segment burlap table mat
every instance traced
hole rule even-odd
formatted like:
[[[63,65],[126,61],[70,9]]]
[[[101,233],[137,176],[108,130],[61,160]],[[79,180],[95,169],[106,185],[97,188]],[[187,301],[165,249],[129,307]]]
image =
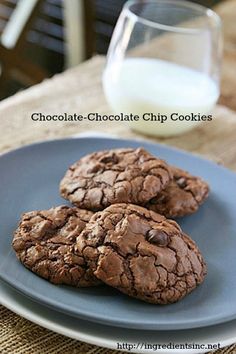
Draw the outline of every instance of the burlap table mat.
[[[112,350],[91,345],[62,336],[32,323],[18,316],[2,306],[0,306],[0,317],[1,321],[0,336],[0,353],[3,354],[86,354],[107,354],[124,353],[124,352]],[[227,354],[236,353],[236,346],[232,346],[216,351],[213,354]]]
[[[57,114],[63,112],[76,112],[84,114],[89,112],[110,113],[102,93],[101,80],[101,71],[104,64],[104,58],[96,57],[90,61],[53,78],[41,84],[14,96],[0,103],[1,130],[0,135],[0,153],[28,143],[42,140],[62,137],[93,129],[102,132],[111,133],[122,137],[145,138],[127,129],[126,125],[115,123],[100,124],[55,122],[41,123],[31,121],[30,116],[33,112],[43,112],[47,114]],[[41,354],[60,353],[67,354],[86,353],[105,354],[116,353],[116,351],[101,348],[69,339],[42,328],[18,316],[1,306],[0,311],[0,354]],[[232,169],[236,170],[236,113],[223,106],[216,106],[213,122],[203,124],[193,131],[180,137],[162,140],[146,138],[146,139],[169,144],[196,153],[204,155],[209,158],[219,162]],[[236,353],[236,345],[225,349],[217,351],[216,353]]]
[[[104,58],[96,57],[88,62],[57,76],[52,79],[3,101],[0,105],[1,128],[0,135],[0,153],[13,148],[36,141],[62,137],[93,129],[101,132],[112,133],[122,137],[145,138],[127,129],[126,125],[116,123],[96,124],[82,123],[78,124],[61,122],[57,123],[32,123],[30,116],[32,112],[44,112],[48,114],[57,114],[63,112],[76,112],[84,114],[90,112],[110,113],[102,93],[101,80],[101,71],[104,64]],[[44,354],[57,353],[70,354],[83,353],[108,354],[118,352],[113,350],[103,349],[92,345],[88,345],[62,336],[40,327],[18,316],[1,306],[0,311],[0,354]],[[236,113],[222,106],[217,106],[214,115],[214,121],[210,124],[205,124],[183,136],[158,141],[200,154],[219,162],[232,169],[236,169]],[[216,352],[217,353],[236,353],[236,345]],[[151,139],[146,137],[146,139],[157,141],[159,139]]]

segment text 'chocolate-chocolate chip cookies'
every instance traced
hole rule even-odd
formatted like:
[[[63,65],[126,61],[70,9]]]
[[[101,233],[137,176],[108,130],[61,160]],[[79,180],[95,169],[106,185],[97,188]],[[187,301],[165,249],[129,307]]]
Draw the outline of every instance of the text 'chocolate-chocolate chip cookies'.
[[[154,156],[142,148],[124,148],[97,152],[84,156],[68,169],[60,184],[60,195],[72,203],[75,207],[63,206],[54,207],[48,210],[27,212],[22,217],[13,239],[13,247],[17,256],[26,267],[38,275],[55,284],[65,284],[78,287],[98,285],[104,283],[132,297],[154,304],[169,304],[181,299],[202,283],[206,274],[206,265],[204,259],[194,241],[184,233],[176,222],[167,218],[181,217],[196,212],[209,195],[209,186],[205,181],[165,162],[161,159]]]

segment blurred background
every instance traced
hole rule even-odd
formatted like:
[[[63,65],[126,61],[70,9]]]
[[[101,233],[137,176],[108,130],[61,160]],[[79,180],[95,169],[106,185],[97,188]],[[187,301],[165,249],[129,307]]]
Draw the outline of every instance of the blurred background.
[[[106,54],[115,24],[126,0],[4,0],[0,0],[0,99],[6,98],[18,91],[35,84],[64,70],[80,63],[96,54]],[[211,7],[225,0],[191,0],[206,6]]]

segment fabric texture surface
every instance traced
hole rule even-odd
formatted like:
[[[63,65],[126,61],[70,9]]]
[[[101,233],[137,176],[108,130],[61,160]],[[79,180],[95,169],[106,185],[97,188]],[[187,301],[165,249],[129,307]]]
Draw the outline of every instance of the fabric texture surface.
[[[43,328],[27,320],[20,317],[2,306],[0,306],[0,353],[3,354],[109,354],[124,353],[124,352],[103,348],[77,341],[55,333],[49,330]],[[232,345],[232,346],[215,351],[214,354],[236,354],[236,345]]]

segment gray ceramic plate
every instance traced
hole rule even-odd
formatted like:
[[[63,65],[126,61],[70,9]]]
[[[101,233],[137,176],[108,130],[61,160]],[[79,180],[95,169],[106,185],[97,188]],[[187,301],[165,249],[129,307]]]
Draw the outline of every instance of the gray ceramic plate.
[[[91,138],[69,139],[46,142],[28,146],[11,152],[0,157],[0,198],[1,202],[0,215],[1,240],[0,247],[0,277],[22,293],[52,308],[77,317],[110,325],[141,329],[182,329],[207,326],[228,321],[236,318],[236,219],[235,215],[236,205],[236,174],[203,159],[161,145],[123,140]],[[208,264],[208,275],[204,283],[191,294],[178,303],[166,306],[160,306],[148,304],[133,299],[105,286],[95,288],[77,289],[65,286],[55,286],[40,278],[23,267],[17,260],[11,248],[12,233],[16,227],[21,213],[25,211],[48,208],[55,205],[66,203],[58,195],[58,184],[68,166],[82,156],[96,150],[121,147],[136,147],[141,145],[152,153],[165,159],[170,163],[188,170],[192,173],[202,176],[211,185],[211,193],[208,200],[196,214],[182,219],[180,223],[185,232],[189,233],[198,244]]]

